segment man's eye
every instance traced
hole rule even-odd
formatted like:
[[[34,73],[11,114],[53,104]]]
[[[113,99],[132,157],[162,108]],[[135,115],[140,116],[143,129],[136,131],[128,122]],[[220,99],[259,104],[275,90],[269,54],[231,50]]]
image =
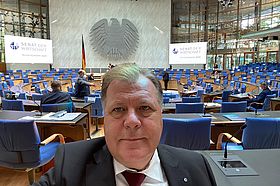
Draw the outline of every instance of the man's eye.
[[[125,109],[121,107],[116,107],[118,108],[114,108],[113,111],[114,112],[123,112]]]
[[[144,111],[150,111],[151,109],[151,107],[147,106],[140,106],[139,110]]]

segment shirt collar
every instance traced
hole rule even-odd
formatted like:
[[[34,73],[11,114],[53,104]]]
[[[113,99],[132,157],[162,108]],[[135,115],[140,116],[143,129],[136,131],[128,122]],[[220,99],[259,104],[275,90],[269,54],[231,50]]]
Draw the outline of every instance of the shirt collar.
[[[164,180],[163,172],[161,167],[160,160],[159,158],[157,149],[156,149],[150,162],[148,167],[145,169],[137,173],[142,173],[146,175],[148,177],[152,179],[156,180],[160,182],[163,182]],[[115,176],[117,176],[123,172],[123,171],[128,170],[133,172],[137,172],[135,170],[131,169],[128,168],[123,165],[114,158],[113,162],[115,171]]]

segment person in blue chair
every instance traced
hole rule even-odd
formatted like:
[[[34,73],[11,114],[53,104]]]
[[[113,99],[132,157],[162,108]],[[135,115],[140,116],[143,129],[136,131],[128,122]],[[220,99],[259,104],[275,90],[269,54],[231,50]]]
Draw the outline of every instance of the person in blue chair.
[[[184,149],[172,147],[167,145],[159,144],[163,127],[162,112],[162,89],[159,81],[150,71],[139,68],[136,64],[120,64],[109,71],[103,76],[102,91],[102,100],[104,107],[104,127],[105,137],[69,143],[61,146],[57,151],[55,158],[55,167],[42,176],[40,180],[36,185],[46,186],[49,185],[69,185],[74,186],[85,185],[108,186],[150,185],[161,186],[185,185],[200,186],[206,186],[217,185],[210,167],[207,161],[202,154]]]
[[[62,85],[60,81],[53,81],[51,84],[52,92],[46,94],[45,93],[41,99],[41,104],[55,104],[59,103],[72,102],[71,96],[67,93],[66,92],[62,92]],[[74,105],[73,106],[72,110],[74,111],[75,110]]]
[[[78,75],[79,75],[77,80],[75,84],[75,92],[74,97],[75,97],[79,98],[84,99],[84,97],[90,95],[90,86],[95,86],[94,83],[89,82],[87,81],[87,77],[85,71],[83,70],[79,70]]]
[[[256,103],[263,103],[266,97],[266,96],[271,94],[271,90],[269,88],[267,83],[266,82],[262,82],[260,85],[260,86],[262,90],[262,91],[259,95],[255,96],[253,95],[249,95],[249,99],[247,101],[247,105],[253,107],[257,109],[261,109],[263,105],[259,104]]]

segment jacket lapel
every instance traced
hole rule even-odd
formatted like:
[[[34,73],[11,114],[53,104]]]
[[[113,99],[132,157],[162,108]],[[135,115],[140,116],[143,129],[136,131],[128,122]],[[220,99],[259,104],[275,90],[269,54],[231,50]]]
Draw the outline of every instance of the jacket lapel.
[[[165,148],[164,145],[159,145],[158,149],[159,157],[167,179],[168,181],[169,186],[186,186],[191,185],[191,183],[189,171],[184,169],[184,170],[180,168],[178,159],[174,156],[173,157],[172,153]]]
[[[115,175],[114,170],[112,157],[109,152],[106,146],[101,151],[95,154],[93,158],[95,162],[91,163],[86,166],[86,175],[85,180],[86,178],[86,186],[98,185],[99,186],[114,186],[116,185],[115,180]]]

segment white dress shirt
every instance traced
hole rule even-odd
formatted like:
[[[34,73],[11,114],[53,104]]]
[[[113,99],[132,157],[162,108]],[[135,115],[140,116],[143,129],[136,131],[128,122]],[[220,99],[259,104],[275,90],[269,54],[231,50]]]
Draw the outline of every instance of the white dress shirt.
[[[150,162],[148,167],[144,170],[137,173],[142,173],[146,175],[146,176],[141,186],[168,186],[168,184],[167,179],[163,170],[161,166],[160,161],[157,150],[155,150],[155,152]],[[128,170],[135,172],[137,171],[128,168],[123,165],[116,160],[115,159],[113,160],[114,168],[115,172],[116,186],[128,186],[128,184],[123,175],[122,174],[123,171]]]

